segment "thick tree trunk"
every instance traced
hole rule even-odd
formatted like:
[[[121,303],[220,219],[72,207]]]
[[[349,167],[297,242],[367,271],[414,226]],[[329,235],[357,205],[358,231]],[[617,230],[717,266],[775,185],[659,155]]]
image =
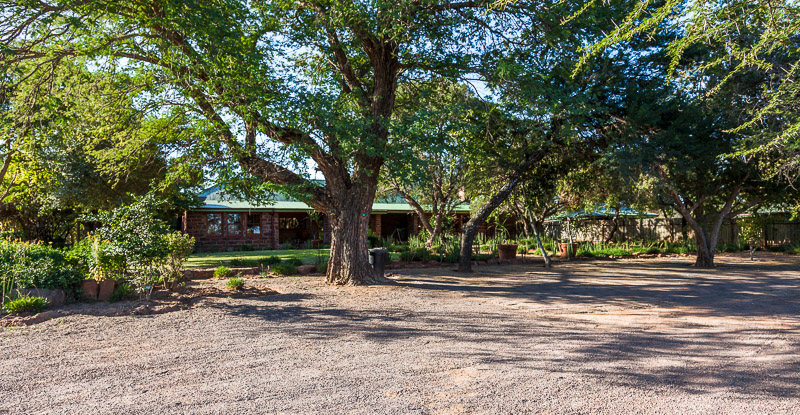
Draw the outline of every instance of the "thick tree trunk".
[[[386,278],[380,278],[375,275],[369,261],[367,234],[368,224],[375,190],[354,187],[345,192],[340,192],[341,198],[337,201],[338,205],[328,211],[331,228],[331,248],[326,280],[329,284],[344,285],[358,285],[385,282]]]
[[[715,252],[715,247],[710,247],[706,236],[703,231],[702,237],[696,237],[697,249],[697,256],[695,264],[696,267],[705,268],[715,268],[714,260]]]

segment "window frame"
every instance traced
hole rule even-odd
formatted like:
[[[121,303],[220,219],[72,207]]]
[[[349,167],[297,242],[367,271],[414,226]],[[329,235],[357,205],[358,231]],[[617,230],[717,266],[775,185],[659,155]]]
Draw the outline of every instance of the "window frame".
[[[211,212],[206,214],[205,233],[207,237],[215,238],[219,237],[223,237],[225,234],[225,219],[223,213],[215,212]],[[219,233],[212,233],[208,230],[210,229],[209,223],[210,225],[209,217],[212,215],[219,215]]]

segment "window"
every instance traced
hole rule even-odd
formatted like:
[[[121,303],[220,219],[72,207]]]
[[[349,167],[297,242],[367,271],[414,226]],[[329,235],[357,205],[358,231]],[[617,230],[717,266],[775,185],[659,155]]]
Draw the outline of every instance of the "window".
[[[247,227],[246,232],[249,235],[257,235],[261,233],[260,225],[261,219],[261,214],[248,214],[246,224]]]
[[[279,229],[304,229],[305,222],[300,220],[296,217],[280,217],[279,220]]]
[[[222,215],[217,213],[207,214],[207,233],[210,235],[218,235],[222,234]]]
[[[242,218],[240,214],[229,213],[225,216],[227,216],[227,234],[232,235],[238,235],[242,233]]]

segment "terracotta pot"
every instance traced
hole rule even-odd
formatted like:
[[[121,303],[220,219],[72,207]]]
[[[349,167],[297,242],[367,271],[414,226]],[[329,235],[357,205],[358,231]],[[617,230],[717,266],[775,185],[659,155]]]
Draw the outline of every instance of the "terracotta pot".
[[[571,243],[573,244],[565,243],[558,243],[559,251],[559,256],[563,258],[568,258],[575,257],[577,252],[578,247],[578,243]]]
[[[97,300],[98,294],[98,285],[96,280],[93,279],[83,280],[81,287],[83,294],[83,299],[93,300]]]
[[[98,294],[97,299],[100,301],[109,301],[114,291],[115,287],[115,280],[111,279],[106,279],[99,282],[98,287]]]
[[[498,249],[499,259],[502,260],[508,260],[516,258],[517,251],[518,245],[516,244],[497,244]]]

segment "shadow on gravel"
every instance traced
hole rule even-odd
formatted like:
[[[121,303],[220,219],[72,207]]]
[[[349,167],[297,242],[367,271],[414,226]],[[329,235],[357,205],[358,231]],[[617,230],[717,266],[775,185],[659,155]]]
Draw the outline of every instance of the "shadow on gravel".
[[[727,265],[714,270],[697,270],[683,263],[665,260],[656,262],[616,262],[603,271],[607,263],[583,262],[548,270],[523,266],[496,267],[465,276],[440,270],[413,270],[395,276],[399,287],[385,295],[407,296],[415,301],[398,301],[390,304],[364,299],[355,307],[342,305],[319,294],[277,294],[255,302],[218,302],[207,305],[234,316],[251,320],[242,325],[247,335],[289,335],[326,347],[347,349],[349,343],[369,341],[378,349],[418,352],[433,359],[444,359],[495,368],[504,366],[594,378],[611,385],[653,390],[676,388],[697,394],[735,392],[754,397],[792,397],[800,393],[800,321],[794,322],[800,313],[800,274],[796,262]],[[624,314],[605,313],[605,306],[619,306],[627,312],[659,305],[665,314],[651,314],[649,319],[635,320]],[[512,305],[523,302],[543,307],[535,314],[526,314],[504,307],[482,305],[483,300],[503,300],[501,304]],[[783,325],[759,326],[758,321],[771,321],[771,317],[784,317]],[[722,316],[755,317],[730,324]],[[575,318],[581,313],[593,313],[593,319]],[[461,293],[475,302],[447,293]],[[606,320],[616,318],[617,326]]]
[[[487,273],[480,271],[468,276],[451,273],[434,276],[424,273],[404,274],[397,281],[400,285],[416,289],[461,292],[474,296],[501,297],[545,304],[611,305],[629,308],[639,308],[651,306],[681,307],[681,312],[697,315],[736,316],[786,316],[795,317],[800,315],[800,260],[786,263],[725,264],[713,270],[696,269],[684,263],[664,261],[654,262],[594,262],[576,263],[548,270],[538,269],[532,271],[524,266],[500,267]],[[610,272],[614,274],[597,276],[597,272]]]

